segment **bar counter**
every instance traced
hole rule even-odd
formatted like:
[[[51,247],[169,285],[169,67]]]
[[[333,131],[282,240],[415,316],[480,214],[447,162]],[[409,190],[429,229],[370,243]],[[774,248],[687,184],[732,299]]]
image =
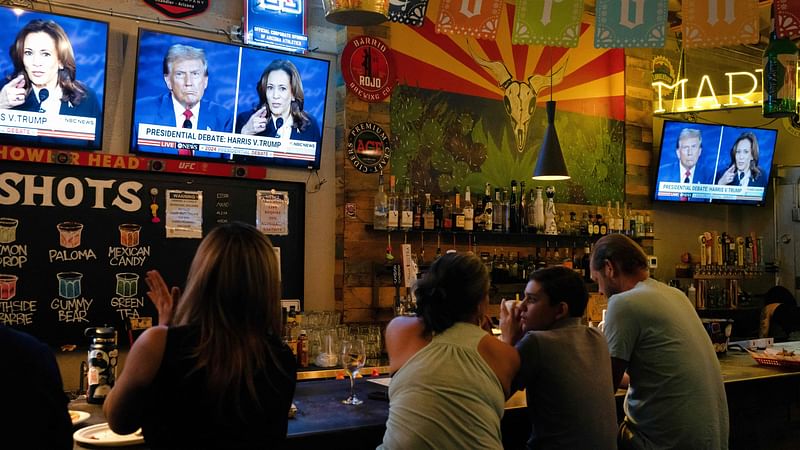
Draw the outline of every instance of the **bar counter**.
[[[348,396],[349,380],[331,380],[303,381],[298,383],[294,400],[298,410],[295,418],[289,420],[287,448],[373,448],[381,442],[389,407],[387,400],[369,398],[370,393],[385,394],[388,387],[367,381],[369,377],[356,380],[356,394],[365,401],[361,406],[342,405],[340,401]],[[767,448],[780,431],[780,426],[793,422],[792,427],[797,428],[800,418],[792,416],[792,408],[797,409],[800,398],[800,372],[776,367],[759,366],[748,354],[731,352],[720,357],[722,372],[728,397],[731,428],[731,449]],[[524,392],[517,392],[507,403],[502,425],[505,440],[509,441],[507,448],[514,448],[511,442],[523,445],[529,430]],[[70,404],[70,408],[89,412],[93,415],[83,426],[105,422],[101,407],[77,401]],[[617,390],[618,414],[621,418],[625,390]],[[94,448],[76,443],[74,449]],[[127,448],[147,448],[142,445]]]

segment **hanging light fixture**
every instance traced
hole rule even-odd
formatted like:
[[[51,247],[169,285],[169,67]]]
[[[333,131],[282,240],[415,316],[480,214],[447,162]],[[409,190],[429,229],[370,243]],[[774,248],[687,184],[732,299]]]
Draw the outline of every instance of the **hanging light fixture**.
[[[551,63],[550,86],[550,100],[546,103],[546,107],[548,122],[539,154],[536,166],[533,173],[532,179],[536,180],[549,181],[565,180],[570,179],[556,131],[554,123],[556,107],[556,103],[553,99],[553,69]]]
[[[334,24],[350,26],[368,26],[380,24],[388,20],[389,0],[362,0],[358,1],[346,0],[322,0],[326,20]]]

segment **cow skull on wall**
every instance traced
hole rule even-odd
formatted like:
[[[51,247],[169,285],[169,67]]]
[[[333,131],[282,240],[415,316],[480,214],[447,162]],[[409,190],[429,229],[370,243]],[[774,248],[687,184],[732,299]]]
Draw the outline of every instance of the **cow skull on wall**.
[[[468,50],[472,58],[480,65],[488,70],[494,77],[498,84],[503,90],[503,101],[505,109],[511,120],[518,152],[523,152],[527,138],[530,121],[535,111],[537,98],[541,90],[551,84],[551,75],[553,86],[560,83],[563,79],[566,67],[566,62],[558,69],[547,75],[534,74],[525,81],[514,80],[508,69],[502,61],[492,61],[484,59],[475,54],[468,44]]]

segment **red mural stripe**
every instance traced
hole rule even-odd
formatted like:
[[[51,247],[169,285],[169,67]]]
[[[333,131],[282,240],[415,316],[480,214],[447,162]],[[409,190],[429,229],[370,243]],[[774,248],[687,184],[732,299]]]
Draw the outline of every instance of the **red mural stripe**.
[[[413,30],[423,39],[435,45],[473,70],[477,75],[482,77],[493,84],[498,84],[496,80],[484,69],[476,62],[472,58],[469,53],[450,38],[449,35],[436,33],[435,26],[432,21],[426,20],[422,27],[406,27]],[[421,73],[417,72],[419,65],[412,71],[399,64],[399,58],[394,58],[397,61],[398,79],[402,80],[401,73],[403,74],[410,84],[425,82],[419,79],[432,69],[444,72],[444,69],[434,66],[435,62],[431,63],[422,63],[431,66],[430,68],[424,68],[425,72]],[[499,52],[496,46],[493,42],[484,40],[472,40],[479,43],[491,60],[500,60]],[[494,57],[486,50],[486,46],[490,46],[498,56]],[[395,55],[403,54],[394,50]],[[414,58],[410,55],[404,55],[410,58]]]
[[[611,49],[585,64],[579,68],[571,67],[567,61],[567,70],[569,74],[562,82],[554,87],[554,92],[558,92],[575,86],[593,81],[597,79],[610,76],[617,73],[624,72],[624,50],[620,49]]]
[[[396,54],[395,59],[397,63],[414,76],[405,78],[398,72],[398,82],[410,86],[433,90],[443,91],[486,98],[494,100],[500,101],[500,98],[496,92],[489,91],[453,74],[438,68],[433,67],[426,63],[404,54]]]
[[[527,75],[539,74],[542,75],[549,75],[551,66],[555,65],[570,49],[569,48],[555,47],[549,47],[544,47],[544,48],[533,72]]]

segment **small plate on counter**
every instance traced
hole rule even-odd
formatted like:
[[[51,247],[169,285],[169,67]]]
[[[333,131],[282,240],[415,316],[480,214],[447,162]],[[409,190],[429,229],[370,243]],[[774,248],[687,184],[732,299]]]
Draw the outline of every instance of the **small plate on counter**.
[[[144,438],[140,429],[134,433],[126,435],[119,435],[110,430],[108,423],[102,423],[83,428],[76,431],[73,435],[75,441],[96,446],[106,446],[111,447],[133,445],[144,443]]]
[[[91,414],[87,412],[83,411],[73,410],[69,410],[68,412],[73,426],[75,426],[83,423],[90,418]]]

